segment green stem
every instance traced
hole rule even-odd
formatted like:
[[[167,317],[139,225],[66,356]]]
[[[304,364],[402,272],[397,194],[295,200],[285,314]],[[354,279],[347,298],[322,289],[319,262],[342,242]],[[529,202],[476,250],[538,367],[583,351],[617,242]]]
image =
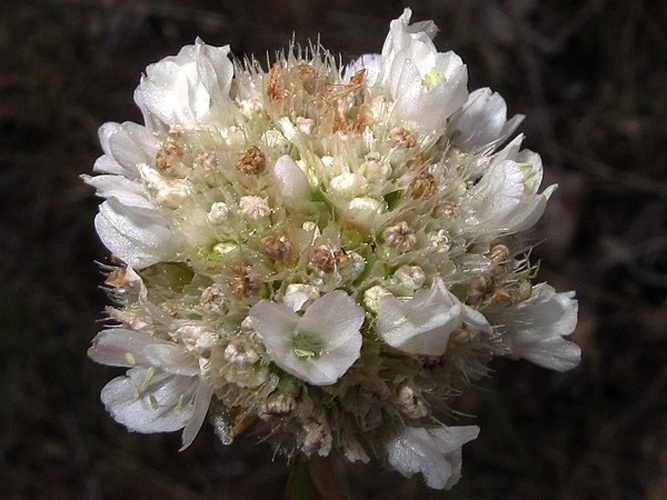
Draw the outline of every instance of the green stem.
[[[299,456],[295,461],[287,485],[287,496],[289,500],[348,500],[349,497],[336,477],[330,457],[323,457],[315,456],[310,458]]]

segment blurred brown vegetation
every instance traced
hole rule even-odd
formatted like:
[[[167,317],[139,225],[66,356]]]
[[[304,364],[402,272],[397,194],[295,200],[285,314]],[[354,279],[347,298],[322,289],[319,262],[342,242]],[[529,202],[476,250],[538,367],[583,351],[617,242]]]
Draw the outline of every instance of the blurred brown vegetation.
[[[667,70],[666,2],[599,0],[539,2],[535,0],[413,0],[414,20],[434,19],[442,30],[435,40],[440,50],[453,49],[469,64],[470,89],[488,85],[503,94],[512,113],[525,113],[526,146],[543,154],[548,180],[561,184],[533,241],[542,241],[533,252],[543,260],[541,276],[562,290],[576,289],[580,302],[580,322],[575,338],[584,348],[583,364],[571,372],[557,375],[522,362],[494,362],[495,374],[462,402],[483,429],[479,439],[464,449],[464,478],[452,493],[428,492],[418,478],[408,481],[374,466],[349,468],[342,476],[355,498],[598,499],[667,498]],[[7,499],[91,498],[232,499],[280,498],[289,469],[281,458],[273,460],[269,448],[247,435],[225,448],[206,426],[191,448],[178,454],[178,435],[130,435],[107,416],[98,400],[99,389],[118,371],[95,365],[84,356],[106,300],[98,286],[102,279],[94,262],[108,259],[91,226],[98,202],[79,180],[100,153],[96,130],[105,121],[141,121],[131,95],[144,66],[174,52],[197,36],[214,45],[230,44],[235,55],[264,55],[286,47],[293,34],[298,42],[319,37],[323,45],[348,60],[363,53],[379,51],[391,19],[398,16],[407,2],[309,1],[6,0],[0,7],[0,427],[0,498]]]

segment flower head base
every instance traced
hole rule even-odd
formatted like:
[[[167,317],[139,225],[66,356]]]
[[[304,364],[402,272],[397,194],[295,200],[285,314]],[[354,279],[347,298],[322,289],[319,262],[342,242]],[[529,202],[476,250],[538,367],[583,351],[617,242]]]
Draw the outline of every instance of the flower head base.
[[[432,488],[450,488],[461,477],[461,445],[477,437],[477,427],[440,425],[429,404],[434,398],[453,407],[455,395],[483,374],[493,356],[523,358],[556,371],[572,368],[579,362],[579,348],[564,338],[575,328],[577,304],[571,293],[559,294],[545,284],[533,286],[534,270],[514,236],[537,222],[555,185],[538,192],[543,168],[538,154],[520,149],[522,136],[510,139],[522,117],[508,119],[505,101],[487,88],[467,93],[467,68],[456,54],[438,52],[432,41],[436,28],[432,21],[411,24],[408,9],[392,24],[381,54],[363,56],[342,69],[323,48],[293,49],[265,70],[256,62],[231,61],[228,47],[213,48],[200,41],[148,67],[134,95],[146,125],[109,123],[99,129],[103,154],[93,166],[97,176],[84,178],[104,200],[95,221],[101,240],[125,264],[112,269],[107,283],[116,304],[107,312],[120,326],[100,332],[89,353],[98,362],[128,368],[127,376],[110,381],[101,397],[114,418],[139,433],[183,430],[184,447],[192,441],[208,411],[220,438],[227,444],[250,425],[284,452],[327,455],[334,449],[351,461],[385,458],[404,476],[420,472]]]

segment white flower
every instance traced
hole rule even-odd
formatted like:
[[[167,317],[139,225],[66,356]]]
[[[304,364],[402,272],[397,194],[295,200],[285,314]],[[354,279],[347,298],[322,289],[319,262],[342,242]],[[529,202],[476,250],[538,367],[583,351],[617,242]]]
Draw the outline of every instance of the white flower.
[[[172,342],[157,340],[149,333],[119,328],[100,331],[88,352],[91,358],[101,364],[131,368],[125,376],[112,379],[102,390],[101,399],[115,420],[134,431],[143,433],[170,432],[183,428],[182,449],[189,446],[198,432],[208,411],[212,390],[201,375],[197,358],[188,354],[182,347]]]
[[[537,193],[542,175],[542,164],[539,155],[528,151],[517,152],[523,137],[519,136],[494,157],[490,165],[479,181],[469,192],[462,205],[471,215],[465,222],[469,231],[492,233],[514,233],[528,229],[534,225],[544,212],[547,201],[557,186],[552,184],[541,193]]]
[[[233,66],[228,57],[230,46],[218,47],[210,47],[197,38],[195,45],[189,45],[182,48],[178,55],[169,57],[148,66],[135,93],[135,102],[143,111],[146,124],[155,131],[169,130],[175,126],[192,127],[203,125],[222,118],[221,112],[229,101],[229,91],[233,74]]]
[[[501,314],[495,315],[491,318],[504,326],[499,328],[506,336],[510,344],[511,352],[509,356],[515,359],[524,358],[540,366],[557,371],[565,371],[573,368],[579,364],[581,357],[581,350],[575,343],[564,339],[573,332],[577,322],[578,305],[573,292],[558,293],[549,285],[543,283],[534,286],[529,299],[504,309]]]
[[[334,384],[359,357],[362,340],[360,329],[364,321],[364,311],[344,291],[336,290],[326,294],[312,303],[302,317],[298,316],[290,307],[265,300],[261,301],[250,309],[249,315],[252,319],[252,325],[265,344],[274,363],[287,372],[313,385],[322,386]]]
[[[480,149],[489,148],[493,149],[503,143],[516,129],[524,118],[524,115],[517,115],[507,121],[507,107],[504,99],[497,93],[493,92],[488,88],[481,88],[470,93],[467,101],[456,115],[452,119],[457,133],[452,138],[452,144],[473,151]]]
[[[153,204],[145,187],[141,182],[140,165],[154,161],[159,146],[155,138],[145,127],[131,123],[108,123],[100,127],[99,135],[104,153],[95,163],[94,171],[103,174],[95,177],[83,176],[86,183],[96,188],[97,195],[107,199],[101,205],[95,220],[95,227],[102,242],[112,253],[132,267],[143,268],[161,261],[169,260],[175,256],[179,248],[179,240],[171,230],[168,218]]]
[[[190,187],[186,180],[178,179],[171,179],[163,177],[156,169],[144,164],[138,166],[141,176],[150,192],[154,194],[155,200],[158,204],[172,208],[178,208],[188,197],[191,193]]]
[[[387,446],[389,463],[399,472],[406,477],[410,477],[418,472],[422,473],[428,486],[435,489],[451,489],[461,478],[462,455],[461,448],[464,444],[477,438],[480,428],[476,426],[464,426],[452,427],[442,426],[437,428],[424,428],[406,427],[400,435],[389,442]]]
[[[467,70],[460,57],[453,52],[439,53],[432,41],[438,29],[431,20],[410,25],[411,10],[406,8],[399,18],[391,22],[389,34],[383,46],[381,62],[377,82],[395,102],[392,114],[398,121],[412,122],[425,131],[442,131],[448,117],[453,113],[467,100]],[[367,58],[366,61],[372,63],[373,59]]]
[[[477,311],[461,303],[445,286],[440,278],[436,278],[429,290],[418,290],[412,299],[401,300],[393,296],[384,296],[379,302],[377,310],[377,331],[386,343],[407,353],[437,356],[443,355],[446,350],[450,334],[466,324],[480,331],[490,332],[491,328],[484,316]]]

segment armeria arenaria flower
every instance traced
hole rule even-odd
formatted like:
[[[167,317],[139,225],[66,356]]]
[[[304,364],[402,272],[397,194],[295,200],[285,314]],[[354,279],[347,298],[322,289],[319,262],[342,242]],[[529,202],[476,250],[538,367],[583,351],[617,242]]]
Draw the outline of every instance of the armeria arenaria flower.
[[[99,131],[104,153],[93,166],[97,176],[84,178],[104,200],[95,221],[100,238],[121,264],[111,269],[107,283],[117,304],[107,312],[119,327],[102,330],[89,353],[100,363],[130,368],[126,376],[110,381],[101,396],[112,416],[132,430],[148,433],[184,429],[183,446],[190,444],[207,413],[225,444],[249,427],[287,456],[337,453],[353,462],[379,458],[407,476],[420,471],[432,488],[450,488],[460,479],[461,445],[477,437],[477,426],[453,426],[433,410],[432,401],[454,408],[455,398],[471,381],[485,374],[493,356],[523,358],[553,370],[567,370],[578,364],[581,350],[566,338],[576,326],[577,303],[572,293],[557,293],[545,283],[532,285],[536,272],[517,233],[531,228],[542,214],[555,185],[540,191],[542,164],[538,154],[521,149],[522,136],[510,139],[523,117],[508,118],[504,99],[487,88],[467,93],[467,68],[454,52],[438,52],[432,41],[437,28],[431,20],[411,25],[409,9],[392,24],[381,54],[366,55],[342,68],[322,47],[293,48],[265,70],[254,60],[231,60],[228,47],[214,48],[200,41],[148,67],[134,95],[146,124],[107,123]]]

